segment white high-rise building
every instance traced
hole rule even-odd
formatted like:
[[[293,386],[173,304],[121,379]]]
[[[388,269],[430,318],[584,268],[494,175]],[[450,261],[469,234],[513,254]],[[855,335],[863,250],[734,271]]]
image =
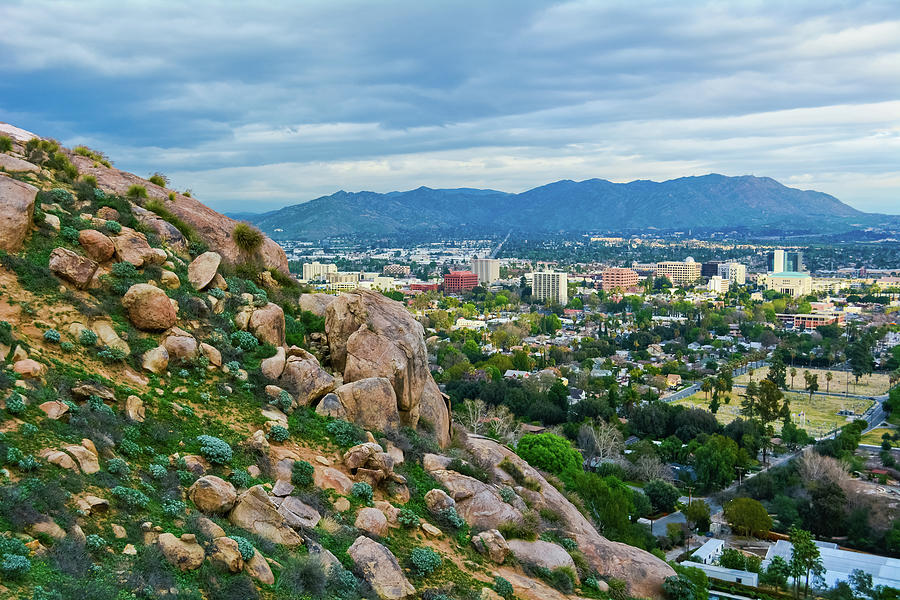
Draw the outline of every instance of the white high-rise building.
[[[337,266],[332,263],[319,263],[317,260],[310,263],[304,263],[302,266],[302,279],[308,281],[317,281],[326,279],[327,274],[338,272]]]
[[[559,272],[534,272],[532,284],[532,296],[539,300],[546,300],[563,305],[568,304],[567,283],[567,274]]]
[[[471,262],[471,269],[478,277],[479,283],[491,284],[499,279],[499,269],[500,265],[498,259],[484,258],[473,258]]]
[[[742,285],[746,283],[746,266],[742,264],[734,262],[730,262],[728,263],[722,263],[718,265],[718,276],[729,281],[734,284]]]
[[[785,271],[785,251],[782,249],[776,249],[769,252],[767,256],[767,271],[770,273],[780,273]]]
[[[729,288],[730,280],[717,275],[710,278],[707,285],[708,290],[719,294],[726,293]]]

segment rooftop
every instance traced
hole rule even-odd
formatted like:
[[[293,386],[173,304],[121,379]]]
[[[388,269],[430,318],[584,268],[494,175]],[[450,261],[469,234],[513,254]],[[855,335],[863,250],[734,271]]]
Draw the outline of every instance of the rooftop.
[[[818,543],[823,566],[826,570],[824,577],[827,587],[834,587],[838,581],[848,581],[851,571],[858,569],[872,575],[872,585],[883,585],[893,587],[900,587],[900,559],[891,558],[877,555],[838,549],[834,544]],[[776,556],[780,556],[786,561],[790,562],[793,546],[789,541],[780,540],[768,550],[765,561],[769,561]]]

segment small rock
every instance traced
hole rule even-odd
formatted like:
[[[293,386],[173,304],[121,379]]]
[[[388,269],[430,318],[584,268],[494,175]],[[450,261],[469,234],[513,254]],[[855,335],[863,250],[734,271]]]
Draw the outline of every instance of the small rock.
[[[213,540],[226,535],[225,531],[217,524],[208,518],[207,517],[199,516],[196,521],[196,525],[201,534],[206,538]]]
[[[23,359],[15,362],[13,366],[13,371],[25,379],[31,379],[40,378],[46,372],[46,367],[42,364],[32,359]]]
[[[181,539],[175,537],[173,534],[167,532],[159,535],[157,542],[162,553],[171,564],[183,571],[193,570],[202,566],[205,557],[205,553],[203,549],[196,541],[193,535],[187,534],[182,535]]]
[[[428,537],[435,538],[442,536],[442,531],[438,528],[431,524],[426,522],[421,523],[421,528]]]
[[[425,502],[428,509],[432,514],[438,514],[445,510],[455,507],[456,503],[445,491],[437,488],[427,491],[424,497]]]
[[[387,533],[388,529],[388,523],[384,513],[376,508],[367,507],[360,510],[355,521],[356,528],[376,536],[381,537]]]
[[[134,395],[129,395],[126,400],[125,411],[126,416],[129,420],[137,422],[143,422],[145,419],[145,407],[142,399]]]
[[[58,420],[69,411],[69,406],[59,401],[48,401],[39,405],[40,410],[44,412],[49,419],[54,420]]]
[[[275,581],[274,576],[265,558],[256,550],[254,555],[250,560],[245,562],[244,567],[245,571],[253,578],[265,585],[271,585]]]
[[[325,466],[329,466],[332,464],[330,460],[323,456],[317,455],[314,460],[319,464]]]
[[[117,539],[123,539],[127,538],[127,533],[124,527],[118,524],[113,523],[115,524],[111,524],[111,528],[114,536]]]
[[[169,354],[165,347],[159,346],[145,352],[142,357],[142,368],[155,374],[159,374],[163,372],[167,369],[169,361]]]
[[[344,512],[349,511],[351,507],[350,503],[348,499],[343,497],[339,497],[333,504],[335,511],[339,512]]]
[[[137,550],[133,544],[129,543],[124,548],[122,552],[122,554],[131,556],[135,556],[137,554]]]
[[[231,483],[213,475],[207,475],[194,482],[188,490],[188,496],[201,512],[213,514],[228,512],[233,507],[237,497],[236,489]]]
[[[233,538],[221,536],[215,539],[209,546],[209,557],[213,565],[233,573],[240,572],[244,566],[244,562],[241,555],[238,544]]]
[[[192,261],[188,267],[188,279],[192,286],[198,291],[204,289],[210,284],[217,273],[218,268],[221,262],[221,255],[215,252],[209,251],[198,256]]]
[[[99,263],[109,261],[113,256],[115,252],[115,247],[109,237],[99,231],[92,229],[87,229],[79,232],[79,244],[81,245],[88,257]]]
[[[83,289],[90,283],[98,267],[98,263],[86,257],[81,256],[70,250],[61,247],[57,247],[51,252],[48,265],[51,272],[60,277],[73,284],[76,288]]]
[[[280,497],[288,496],[292,493],[295,488],[289,481],[282,479],[278,479],[272,489],[272,495]]]

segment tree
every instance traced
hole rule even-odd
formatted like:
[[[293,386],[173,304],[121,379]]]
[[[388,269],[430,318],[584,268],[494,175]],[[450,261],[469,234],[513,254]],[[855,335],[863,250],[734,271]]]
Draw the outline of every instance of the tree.
[[[790,367],[791,386],[790,386],[793,390],[794,386],[794,380],[796,376],[798,370],[794,367]]]
[[[746,557],[739,550],[731,548],[725,548],[718,562],[720,566],[730,569],[745,570],[746,564]]]
[[[655,479],[647,483],[643,488],[655,512],[670,512],[674,509],[675,505],[680,495],[678,490],[672,485],[659,479]]]
[[[569,478],[582,471],[582,456],[571,444],[566,438],[550,433],[542,433],[534,435],[526,435],[520,440],[516,449],[519,456],[532,466],[563,478]]]
[[[806,389],[809,393],[810,397],[810,402],[812,402],[812,398],[815,392],[819,390],[818,375],[809,371],[804,371],[804,377],[806,385]]]
[[[788,578],[791,574],[789,565],[781,556],[774,556],[771,560],[763,575],[762,579],[764,583],[773,587],[779,590],[783,588],[787,585]]]
[[[665,579],[662,586],[666,596],[670,600],[696,600],[695,585],[689,580],[679,575],[677,576],[670,576]]]
[[[793,526],[790,531],[790,541],[793,547],[789,564],[792,575],[795,579],[795,597],[799,597],[799,583],[800,577],[805,575],[805,590],[804,595],[808,596],[810,574],[820,573],[823,569],[819,548],[814,542],[810,532]]]
[[[702,533],[708,531],[711,523],[710,516],[710,510],[708,504],[703,500],[697,499],[692,501],[683,511],[686,519],[692,528]]]
[[[774,430],[771,424],[778,419],[782,412],[782,401],[784,396],[781,390],[775,383],[767,379],[760,382],[757,406],[757,413],[756,417],[760,424],[763,435],[763,464],[766,464],[766,455],[767,449],[770,444],[770,439],[774,432]]]
[[[731,528],[740,535],[762,537],[766,536],[772,527],[772,521],[765,508],[760,502],[751,498],[741,497],[727,502],[724,507],[724,515]]]
[[[694,451],[694,463],[699,483],[708,489],[725,487],[733,480],[736,466],[742,466],[746,461],[746,454],[742,457],[736,442],[719,434],[715,434],[710,436],[706,442]]]
[[[602,534],[608,536],[625,533],[629,527],[629,516],[634,512],[633,495],[632,490],[619,479],[613,476],[602,477],[594,473],[581,472],[574,475],[574,488],[585,503],[585,506],[599,525],[599,529]]]
[[[859,379],[862,375],[872,374],[874,368],[874,358],[872,355],[871,348],[867,339],[863,337],[849,346],[847,350],[847,354],[850,364],[852,372],[858,385]]]
[[[709,400],[709,394],[713,389],[713,383],[711,378],[707,378],[702,381],[700,389],[704,392],[705,396],[706,394],[706,399]]]
[[[579,429],[578,442],[580,447],[588,460],[596,458],[602,462],[619,458],[624,450],[624,443],[622,433],[614,426],[602,420],[597,419],[593,424],[583,423]]]
[[[829,393],[830,389],[830,384],[833,379],[833,375],[832,372],[828,371],[825,375],[826,383],[826,393]]]
[[[484,402],[479,399],[465,399],[462,404],[462,411],[456,411],[456,417],[460,424],[473,434],[479,434],[484,427],[485,419],[487,412],[487,408]]]
[[[780,353],[776,350],[771,357],[766,379],[776,384],[779,388],[784,389],[786,388],[786,367]]]

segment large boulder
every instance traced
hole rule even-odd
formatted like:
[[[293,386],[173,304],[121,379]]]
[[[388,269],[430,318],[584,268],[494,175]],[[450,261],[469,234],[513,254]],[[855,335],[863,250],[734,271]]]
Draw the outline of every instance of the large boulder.
[[[311,312],[317,316],[321,317],[325,317],[327,308],[336,298],[336,296],[318,293],[310,293],[300,295],[299,304],[301,310]]]
[[[385,514],[379,509],[372,507],[365,507],[360,510],[355,521],[355,527],[372,535],[379,537],[386,535],[388,528],[388,523]]]
[[[458,514],[473,527],[479,529],[498,529],[501,524],[508,522],[521,522],[523,518],[522,513],[511,505],[504,502],[496,488],[471,477],[465,476],[451,470],[442,469],[430,472],[447,490],[450,497],[455,501]]]
[[[478,552],[488,556],[492,562],[502,565],[509,553],[509,547],[507,542],[501,533],[495,529],[489,529],[472,536],[472,542]]]
[[[284,370],[286,359],[285,351],[283,347],[279,347],[276,351],[276,354],[261,361],[260,364],[260,369],[263,375],[270,380],[277,380],[282,374]]]
[[[49,268],[54,274],[71,283],[77,288],[82,289],[86,288],[91,281],[98,267],[97,262],[62,247],[57,247],[51,253],[49,259]]]
[[[388,548],[364,536],[359,536],[350,547],[347,552],[366,581],[382,600],[400,600],[414,595],[416,591],[407,579],[397,560]]]
[[[0,153],[0,168],[8,172],[40,172],[41,168],[38,166],[20,158],[4,153]]]
[[[258,485],[252,487],[238,497],[233,509],[229,515],[229,519],[232,524],[247,530],[262,538],[277,544],[293,547],[301,545],[304,540],[292,529],[283,516],[279,513],[262,486]]]
[[[19,252],[32,226],[32,222],[35,198],[38,190],[33,186],[5,176],[0,176],[0,250],[11,253]]]
[[[169,353],[163,345],[149,350],[142,355],[142,368],[153,373],[158,374],[162,373],[167,369],[169,361]]]
[[[431,430],[439,446],[445,448],[450,445],[452,434],[452,423],[450,411],[449,397],[442,393],[433,378],[429,376],[421,396],[419,413],[420,421],[427,421],[431,426]]]
[[[213,475],[207,475],[196,480],[188,490],[188,496],[201,512],[213,514],[228,512],[233,507],[237,497],[235,488],[231,483]]]
[[[255,309],[250,317],[248,325],[249,330],[263,343],[269,343],[276,347],[285,345],[285,319],[283,309],[276,304],[269,302],[265,306]]]
[[[167,351],[170,359],[188,360],[197,356],[198,350],[198,342],[191,334],[179,328],[173,328],[164,340],[163,345]]]
[[[396,430],[401,426],[395,393],[388,379],[381,377],[364,379],[343,385],[337,388],[335,392],[346,414],[346,419],[368,429],[373,429],[381,431]]]
[[[229,537],[222,536],[215,538],[209,547],[209,556],[210,560],[214,566],[228,571],[232,573],[238,573],[244,568],[244,562],[238,544],[235,540]]]
[[[176,193],[169,199],[170,190],[152,183],[133,174],[96,164],[91,158],[74,155],[69,157],[82,175],[93,175],[97,180],[98,186],[105,191],[124,196],[132,185],[140,185],[146,189],[148,200],[158,200],[164,202],[167,211],[173,214],[191,227],[200,239],[212,249],[222,255],[223,260],[231,264],[246,262],[247,258],[231,238],[237,221],[223,215],[210,208],[195,198]],[[276,268],[287,275],[289,271],[286,254],[278,244],[266,236],[255,257],[266,268]]]
[[[122,304],[126,311],[131,322],[139,329],[147,331],[162,331],[170,328],[175,324],[177,317],[176,309],[163,290],[148,284],[141,283],[131,286],[122,299]]]
[[[343,374],[344,383],[375,377],[386,377],[394,388],[401,419],[406,425],[415,426],[419,421],[421,400],[429,381],[433,383],[429,367],[422,326],[402,304],[370,290],[357,290],[343,294],[329,304],[326,310],[325,324],[332,365]],[[449,423],[449,412],[445,406],[429,400],[430,421],[435,425]],[[447,436],[441,435],[438,441],[445,446],[449,441],[449,425]],[[436,414],[443,411],[447,415]]]
[[[149,244],[143,234],[127,227],[123,227],[120,233],[112,238],[112,242],[115,247],[118,258],[123,261],[128,262],[139,268],[143,266],[160,262],[157,253]]]
[[[219,266],[221,262],[221,255],[216,252],[208,251],[198,256],[192,261],[188,267],[188,279],[192,286],[198,291],[206,288],[217,274]]]
[[[160,550],[166,559],[174,566],[183,571],[193,570],[199,568],[203,564],[205,557],[205,553],[203,549],[197,542],[194,534],[183,534],[180,539],[167,532],[159,535],[157,542]]]
[[[79,232],[78,240],[88,257],[99,263],[105,262],[111,259],[115,252],[115,246],[109,237],[97,230],[93,229],[86,229]]]
[[[548,483],[539,472],[506,447],[488,438],[469,435],[466,447],[478,460],[479,464],[495,465],[493,472],[494,478],[515,485],[508,474],[497,466],[506,457],[520,468],[526,476],[534,478],[541,486],[538,499],[545,508],[560,516],[560,527],[569,537],[573,538],[591,566],[605,577],[612,577],[626,581],[630,596],[644,598],[663,597],[662,584],[666,577],[675,575],[674,571],[668,564],[649,553],[627,544],[611,541],[600,535],[590,522],[553,486]],[[468,521],[464,508],[465,502],[451,492],[457,502],[457,511]],[[437,470],[432,474],[449,489],[442,474],[454,472]]]
[[[507,543],[509,549],[520,563],[533,567],[540,567],[552,570],[559,568],[569,568],[576,572],[574,561],[567,551],[559,545],[543,540],[528,541],[519,539],[511,539]]]
[[[306,406],[311,404],[328,393],[335,389],[335,379],[321,367],[317,359],[313,355],[301,349],[292,351],[292,355],[287,358],[278,380],[278,385],[291,393],[297,400],[299,405]]]
[[[188,247],[188,242],[182,233],[172,224],[159,217],[154,213],[132,203],[131,210],[137,221],[159,236],[160,240],[167,244],[169,248],[179,253],[183,253],[187,251]]]

